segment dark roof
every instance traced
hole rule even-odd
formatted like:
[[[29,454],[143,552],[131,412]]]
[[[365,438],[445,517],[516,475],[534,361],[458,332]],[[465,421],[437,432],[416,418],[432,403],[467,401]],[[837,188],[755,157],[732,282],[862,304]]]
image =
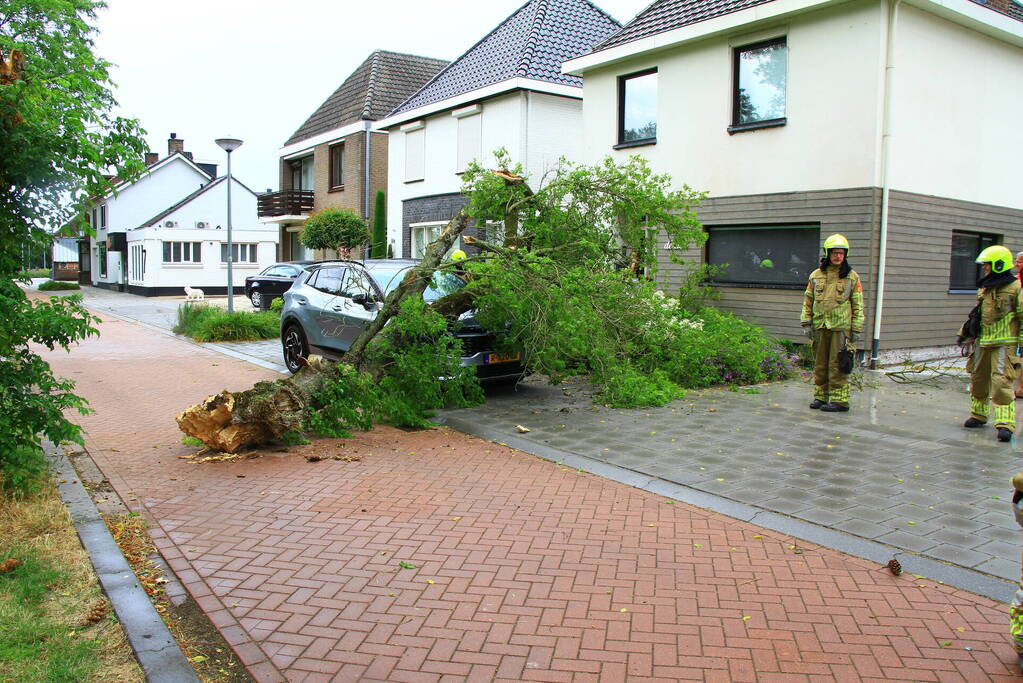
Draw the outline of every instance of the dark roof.
[[[581,78],[561,73],[561,62],[589,52],[592,47],[619,29],[621,24],[588,0],[530,0],[432,79],[392,113],[396,114],[516,77],[572,86],[581,87]]]
[[[295,132],[287,141],[285,146],[360,120],[377,120],[383,117],[412,94],[449,62],[444,60],[386,51],[378,50],[371,54]]]
[[[638,40],[646,37],[700,22],[766,3],[772,0],[655,0],[620,30],[593,48],[595,52]],[[972,1],[1019,20],[1023,21],[1023,8],[1013,0],[994,1],[974,0]],[[1000,9],[998,5],[1007,3],[1007,9]]]

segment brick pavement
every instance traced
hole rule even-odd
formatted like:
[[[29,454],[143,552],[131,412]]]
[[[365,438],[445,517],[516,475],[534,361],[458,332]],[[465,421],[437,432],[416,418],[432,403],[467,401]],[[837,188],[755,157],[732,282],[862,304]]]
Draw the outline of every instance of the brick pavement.
[[[195,450],[180,444],[173,414],[221,388],[242,389],[274,373],[117,320],[101,324],[102,338],[85,342],[70,354],[46,354],[57,371],[76,380],[96,412],[82,418],[88,449],[122,497],[149,516],[155,542],[184,583],[259,681],[578,681],[665,680],[734,681],[894,680],[935,681],[1014,680],[1014,655],[1007,643],[1005,607],[997,602],[913,576],[894,577],[876,565],[756,527],[440,428],[416,435],[385,427],[343,442],[326,439],[307,446],[261,452],[256,459],[195,465],[181,458]],[[357,462],[306,462],[304,454],[360,454]]]

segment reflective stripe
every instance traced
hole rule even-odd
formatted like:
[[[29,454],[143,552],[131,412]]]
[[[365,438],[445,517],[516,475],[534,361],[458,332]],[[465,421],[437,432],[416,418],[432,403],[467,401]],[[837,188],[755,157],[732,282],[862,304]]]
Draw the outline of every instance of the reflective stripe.
[[[996,426],[1005,427],[1015,430],[1015,402],[1003,406],[995,404],[994,409],[994,418]]]
[[[975,415],[987,418],[989,414],[989,401],[986,399],[983,400],[971,397],[971,413]]]

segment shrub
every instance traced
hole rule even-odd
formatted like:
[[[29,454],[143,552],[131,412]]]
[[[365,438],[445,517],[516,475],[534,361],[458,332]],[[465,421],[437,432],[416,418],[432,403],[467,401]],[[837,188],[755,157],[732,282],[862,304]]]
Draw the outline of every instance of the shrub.
[[[387,248],[386,239],[387,235],[386,224],[386,209],[385,192],[382,190],[378,190],[375,196],[375,200],[370,258],[377,259],[381,259],[387,257]]]
[[[313,249],[333,249],[342,254],[368,242],[369,235],[366,223],[358,214],[346,209],[329,208],[311,215],[306,221],[300,235],[300,240],[304,246]]]
[[[178,308],[178,322],[173,331],[188,336],[200,342],[258,340],[278,337],[280,323],[278,314],[264,312],[227,312],[214,306],[185,303]]]
[[[75,290],[80,290],[80,286],[77,282],[48,280],[37,287],[41,291],[52,291]]]
[[[279,316],[282,314],[284,304],[284,300],[278,297],[271,300],[269,311]]]
[[[26,278],[47,278],[51,277],[52,273],[51,269],[45,268],[37,268],[33,269],[27,269],[20,272],[19,275]]]

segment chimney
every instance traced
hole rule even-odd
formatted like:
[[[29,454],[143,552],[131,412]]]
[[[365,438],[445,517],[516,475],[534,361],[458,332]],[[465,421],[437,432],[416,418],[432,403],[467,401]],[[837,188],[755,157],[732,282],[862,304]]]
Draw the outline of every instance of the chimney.
[[[168,140],[168,155],[172,155],[176,153],[184,151],[184,141],[181,139],[177,139],[176,133],[170,133],[170,137]]]
[[[158,153],[152,152],[146,152],[144,160],[146,166],[150,166],[158,162],[159,157]]]

